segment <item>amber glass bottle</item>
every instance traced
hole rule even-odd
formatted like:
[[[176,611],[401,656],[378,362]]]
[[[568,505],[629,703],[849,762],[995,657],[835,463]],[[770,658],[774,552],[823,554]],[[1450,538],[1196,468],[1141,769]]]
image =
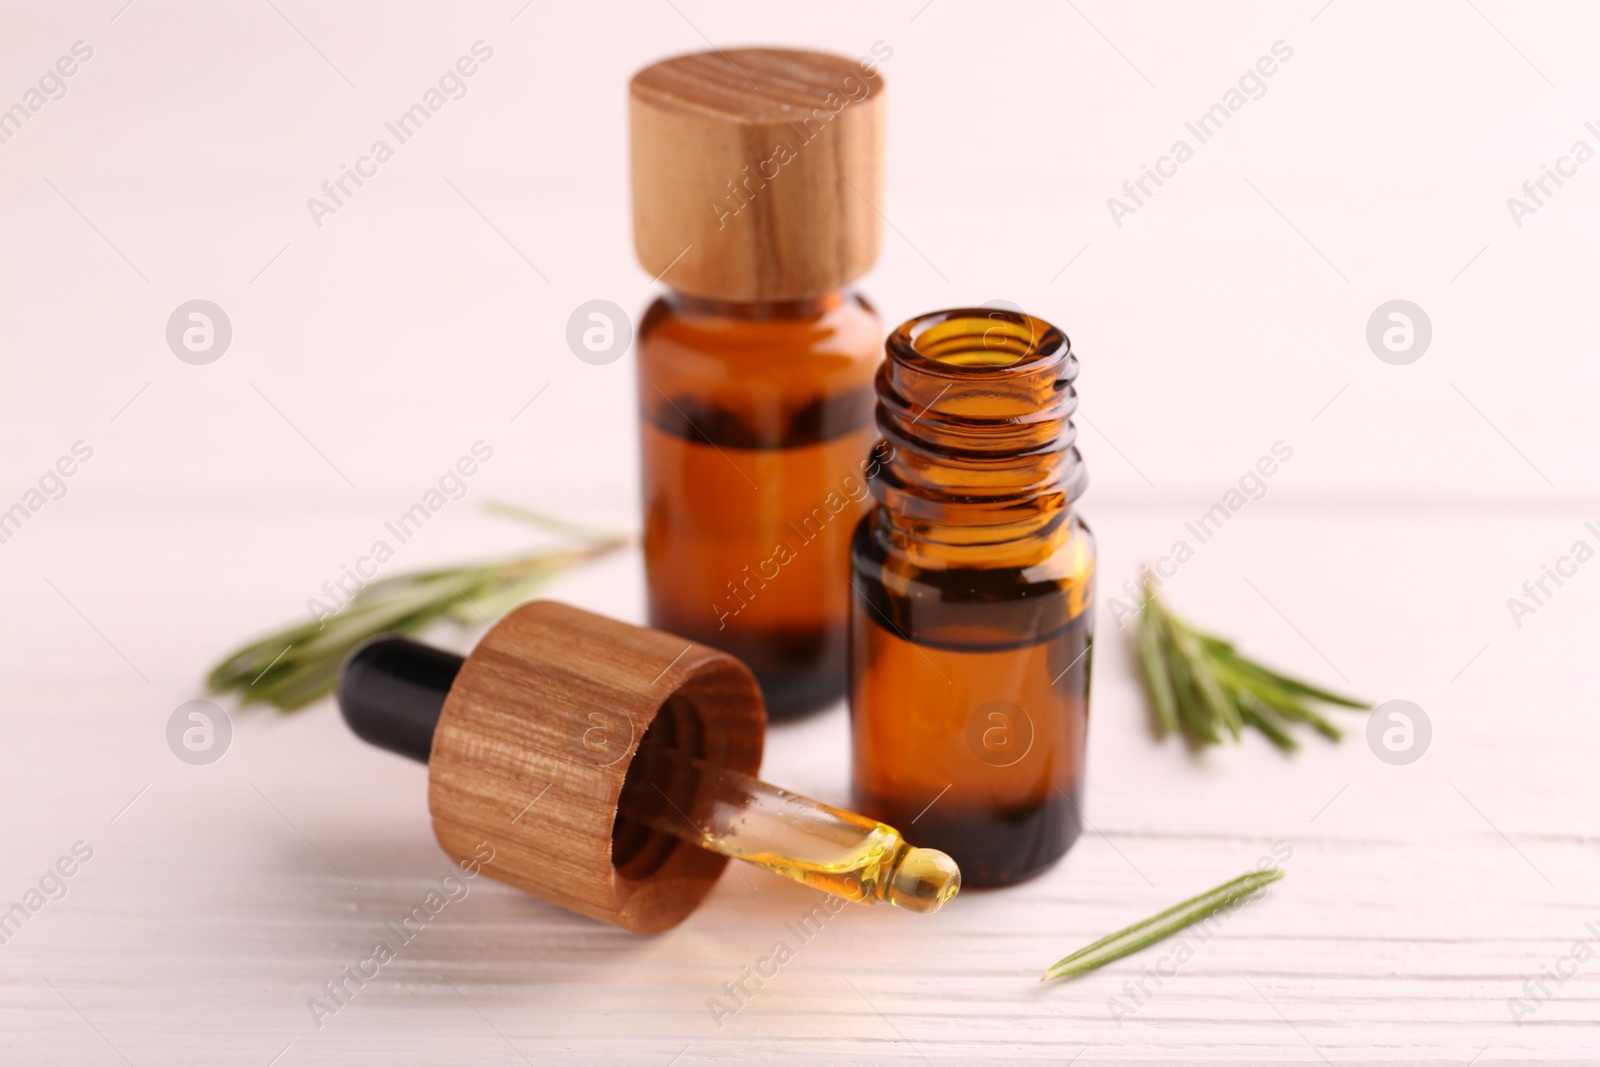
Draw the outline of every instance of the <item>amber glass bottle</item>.
[[[878,362],[883,329],[869,305],[851,291],[806,301],[759,305],[713,301],[672,293],[654,302],[640,326],[639,363],[646,555],[651,625],[721,648],[745,661],[761,680],[771,716],[782,717],[825,705],[842,696],[847,667],[848,547],[854,526],[870,505],[863,467],[872,443],[873,372]]]
[[[669,287],[649,308],[637,331],[645,559],[651,625],[734,653],[756,672],[774,719],[823,707],[844,695],[847,677],[849,536],[870,503],[865,477],[872,441],[873,373],[880,360],[882,325],[868,303],[848,286],[877,258],[883,83],[874,63],[809,52],[737,49],[676,57],[640,71],[630,89],[635,239],[640,262]]]
[[[1094,541],[1072,506],[1087,482],[1072,425],[1077,365],[1065,334],[1042,320],[1010,311],[963,309],[933,313],[905,323],[890,336],[877,383],[882,472],[871,484],[878,505],[858,524],[852,544],[851,705],[855,802],[860,810],[899,826],[913,827],[918,839],[955,857],[969,886],[1006,886],[1041,872],[1060,857],[1078,836],[1091,659]]]

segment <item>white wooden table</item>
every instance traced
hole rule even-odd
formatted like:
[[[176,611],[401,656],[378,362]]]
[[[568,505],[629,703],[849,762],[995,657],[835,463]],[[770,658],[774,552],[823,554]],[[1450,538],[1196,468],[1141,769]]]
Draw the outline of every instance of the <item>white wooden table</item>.
[[[375,5],[112,3],[5,7],[0,105],[9,105],[81,39],[94,53],[0,150],[0,510],[82,440],[94,453],[0,550],[0,909],[50,891],[0,947],[0,1062],[23,1064],[677,1063],[1489,1064],[1600,1062],[1600,800],[1593,639],[1600,616],[1600,565],[1582,565],[1517,626],[1506,605],[1600,520],[1595,292],[1600,170],[1582,166],[1516,227],[1505,201],[1593,132],[1597,15],[1490,3],[1164,6],[979,9],[953,0],[741,8],[644,0],[621,11],[514,2],[398,12]],[[793,42],[860,54],[887,40],[891,133],[885,257],[865,283],[891,323],[934,307],[1005,297],[1064,325],[1083,354],[1081,431],[1104,578],[1090,731],[1088,833],[1049,875],[1010,891],[964,894],[934,919],[853,907],[834,919],[720,1028],[708,1008],[817,898],[762,872],[731,873],[683,927],[652,939],[603,928],[481,878],[319,1029],[306,1004],[447,873],[427,823],[424,769],[355,741],[326,702],[294,716],[240,711],[220,762],[187,766],[166,745],[167,720],[226,648],[295,614],[477,439],[496,456],[396,559],[395,571],[517,549],[528,534],[476,507],[497,496],[624,528],[635,526],[631,359],[588,367],[564,348],[566,316],[588,298],[639,308],[652,288],[630,261],[621,99],[631,69],[716,43]],[[1152,738],[1129,653],[1103,598],[1176,539],[1279,439],[1295,456],[1172,579],[1173,605],[1282,666],[1373,698],[1415,701],[1433,727],[1426,755],[1404,767],[1379,760],[1361,731],[1286,759],[1259,738],[1199,756]],[[1174,941],[1062,986],[1037,983],[1042,968],[1074,947],[1247,869],[1278,848],[1288,876],[1173,968]],[[495,56],[347,205],[315,227],[304,202],[480,38]],[[1281,39],[1294,57],[1119,228],[1104,204]],[[847,797],[847,732],[840,708],[772,733],[765,775],[831,802]],[[638,558],[630,555],[560,580],[551,595],[637,621],[644,614]],[[207,367],[179,362],[162,335],[174,307],[198,297],[219,303],[234,324],[230,350]],[[1366,347],[1367,318],[1392,298],[1424,307],[1434,339],[1417,363],[1389,366]],[[943,152],[958,127],[984,136]]]

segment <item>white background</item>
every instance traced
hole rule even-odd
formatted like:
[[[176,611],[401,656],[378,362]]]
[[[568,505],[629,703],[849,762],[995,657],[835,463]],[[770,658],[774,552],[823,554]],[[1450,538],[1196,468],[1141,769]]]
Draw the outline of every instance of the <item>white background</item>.
[[[1600,120],[1600,15],[1582,4],[1304,2],[1201,5],[671,2],[408,5],[110,1],[2,7],[0,107],[9,106],[80,39],[93,56],[0,152],[0,509],[81,439],[95,455],[0,553],[0,905],[10,906],[78,839],[95,849],[69,888],[0,950],[0,1058],[9,1063],[811,1063],[1534,1063],[1600,1058],[1600,958],[1515,1025],[1506,1002],[1600,927],[1594,644],[1600,564],[1583,569],[1518,628],[1505,603],[1600,519],[1593,350],[1600,162],[1590,162],[1517,227],[1505,202]],[[522,548],[528,532],[476,507],[496,497],[630,530],[636,526],[632,359],[590,367],[565,347],[567,315],[591,298],[641,309],[654,287],[633,261],[628,228],[625,85],[639,65],[711,43],[819,46],[857,57],[886,42],[889,125],[884,256],[862,284],[890,324],[933,308],[1005,298],[1062,325],[1082,357],[1080,441],[1092,474],[1081,508],[1101,539],[1102,584],[1086,806],[1092,828],[1056,870],[1021,889],[963,896],[935,919],[851,908],[719,1029],[705,1006],[816,900],[764,873],[728,874],[700,912],[669,935],[636,939],[482,881],[319,1031],[304,1003],[446,871],[426,816],[425,771],[349,738],[329,702],[295,715],[237,713],[232,750],[212,767],[187,767],[166,748],[165,721],[231,645],[288,620],[478,439],[495,457],[392,565],[397,570]],[[1432,748],[1411,767],[1380,762],[1360,734],[1285,759],[1258,737],[1199,757],[1151,737],[1129,656],[1103,601],[1281,439],[1295,456],[1168,587],[1174,605],[1275,663],[1378,700],[1414,700],[1432,719]],[[1279,840],[1295,850],[1285,881],[1237,917],[1119,1026],[1107,1001],[1172,949],[1153,949],[1068,985],[1040,987],[1038,972],[1082,943],[1247,869]],[[319,229],[304,204],[481,38],[495,53],[454,100]],[[1105,204],[1280,39],[1294,56],[1145,206],[1116,226]],[[771,734],[766,776],[832,801],[847,795],[843,708]],[[633,554],[559,581],[551,595],[637,621],[643,615],[640,563]],[[1432,347],[1409,367],[1381,363],[1363,339],[1373,309],[1396,297],[1417,302],[1432,320]],[[163,339],[172,309],[200,297],[226,309],[235,337],[214,365],[180,363]]]

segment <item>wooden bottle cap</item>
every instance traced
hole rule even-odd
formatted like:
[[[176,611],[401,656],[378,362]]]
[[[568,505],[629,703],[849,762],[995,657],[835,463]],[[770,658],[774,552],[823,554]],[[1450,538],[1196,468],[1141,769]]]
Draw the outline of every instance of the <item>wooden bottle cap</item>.
[[[868,271],[879,253],[884,111],[883,78],[875,62],[810,51],[750,48],[689,54],[665,60],[638,71],[629,85],[635,245],[640,264],[673,288],[693,295],[739,301],[778,301],[815,296],[843,286]]]
[[[494,626],[462,665],[441,710],[429,757],[429,803],[436,839],[453,861],[566,908],[635,932],[654,933],[675,925],[695,909],[724,869],[726,857],[617,818],[619,800],[630,764],[644,741],[754,774],[760,769],[766,715],[759,687],[747,667],[729,655],[666,633],[634,626],[552,601],[539,601],[522,606]]]

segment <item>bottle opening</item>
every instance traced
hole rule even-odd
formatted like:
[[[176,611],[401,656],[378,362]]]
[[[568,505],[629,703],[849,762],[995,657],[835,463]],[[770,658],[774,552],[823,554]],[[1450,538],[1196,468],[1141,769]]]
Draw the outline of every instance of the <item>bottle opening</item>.
[[[1014,368],[1027,363],[1050,358],[1068,345],[1064,334],[1049,323],[1019,311],[982,307],[945,310],[925,315],[903,324],[888,340],[889,353],[912,364],[936,364],[941,368],[981,372],[991,369]]]
[[[879,524],[907,541],[939,545],[946,558],[957,544],[992,559],[999,544],[1014,559],[1025,551],[1054,550],[1045,542],[1066,528],[1069,505],[1081,494],[1086,480],[1071,421],[1078,400],[1072,383],[1079,369],[1066,334],[1050,323],[1017,309],[986,306],[935,311],[899,325],[886,344],[888,357],[878,370],[876,420],[889,454],[871,490],[880,505]]]

